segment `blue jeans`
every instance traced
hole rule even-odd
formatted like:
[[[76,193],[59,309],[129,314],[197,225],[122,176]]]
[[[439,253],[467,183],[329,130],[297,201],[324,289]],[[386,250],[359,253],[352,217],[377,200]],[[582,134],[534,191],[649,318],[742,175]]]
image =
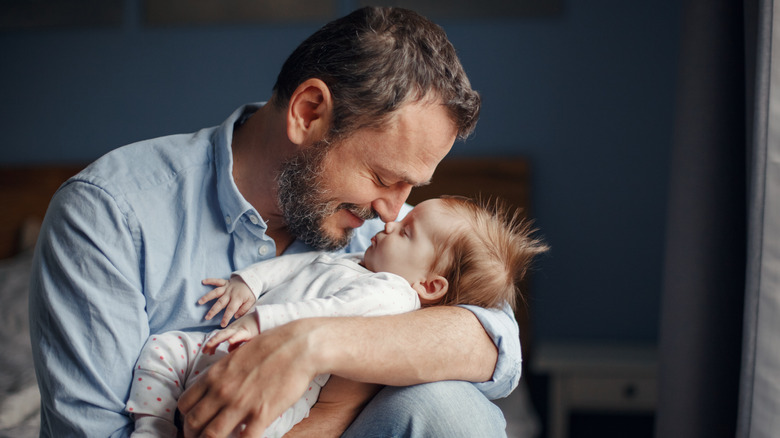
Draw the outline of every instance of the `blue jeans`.
[[[423,438],[456,437],[472,438],[477,437],[506,437],[506,422],[500,409],[486,398],[471,383],[456,381],[445,381],[406,387],[386,387],[377,394],[341,437],[348,438],[397,437]]]

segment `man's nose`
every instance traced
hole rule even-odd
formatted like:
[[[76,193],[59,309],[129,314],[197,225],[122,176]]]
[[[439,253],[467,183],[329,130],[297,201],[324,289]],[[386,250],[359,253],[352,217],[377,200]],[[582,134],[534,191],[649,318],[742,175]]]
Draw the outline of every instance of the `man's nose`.
[[[386,222],[386,223],[394,221],[398,216],[401,208],[408,197],[412,187],[409,184],[386,193],[381,197],[377,199],[372,203],[372,207],[379,215],[382,221]]]

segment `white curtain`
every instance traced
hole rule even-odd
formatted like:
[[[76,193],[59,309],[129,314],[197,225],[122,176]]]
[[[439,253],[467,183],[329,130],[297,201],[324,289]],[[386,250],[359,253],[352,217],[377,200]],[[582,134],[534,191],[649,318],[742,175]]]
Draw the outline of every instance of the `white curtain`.
[[[773,0],[758,1],[757,24],[754,112],[751,122],[751,148],[748,235],[748,259],[747,264],[743,350],[737,434],[739,438],[772,438],[780,435],[780,52],[780,8],[773,8]]]
[[[780,6],[774,8],[774,0],[687,0],[683,20],[675,135],[672,157],[659,347],[659,404],[656,420],[656,437],[702,437],[775,438],[780,436]]]

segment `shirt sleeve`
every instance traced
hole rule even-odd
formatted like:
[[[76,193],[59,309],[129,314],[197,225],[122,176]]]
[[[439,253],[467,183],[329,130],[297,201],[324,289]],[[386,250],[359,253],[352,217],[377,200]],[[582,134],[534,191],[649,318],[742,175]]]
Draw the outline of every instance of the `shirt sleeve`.
[[[492,378],[485,382],[475,383],[476,387],[489,399],[493,400],[508,396],[516,387],[519,383],[522,367],[522,357],[518,325],[510,307],[506,305],[501,309],[486,309],[481,307],[469,305],[462,306],[471,311],[478,319],[498,349],[498,359]]]
[[[304,252],[295,254],[283,255],[267,260],[253,264],[246,268],[236,271],[233,275],[239,276],[249,287],[257,298],[264,292],[282,283],[290,277],[298,272],[304,267],[310,264],[321,253],[315,252]]]
[[[314,317],[359,316],[377,316],[402,313],[414,310],[419,307],[419,299],[417,294],[403,278],[388,273],[379,273],[371,275],[362,276],[329,296],[287,303],[261,305],[256,307],[258,320],[261,331],[267,330],[297,319]]]
[[[30,308],[31,338],[36,372],[41,393],[42,419],[41,436],[127,436],[132,431],[131,420],[123,412],[132,377],[132,369],[149,332],[144,296],[142,292],[138,250],[129,226],[133,220],[106,192],[93,185],[82,182],[71,182],[56,193],[47,212],[36,249],[30,288]]]

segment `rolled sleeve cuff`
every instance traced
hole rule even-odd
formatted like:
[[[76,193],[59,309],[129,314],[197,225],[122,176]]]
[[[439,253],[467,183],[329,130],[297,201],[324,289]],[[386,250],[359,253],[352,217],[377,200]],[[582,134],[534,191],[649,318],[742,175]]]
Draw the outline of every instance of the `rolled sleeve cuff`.
[[[522,371],[522,355],[521,350],[518,326],[510,307],[506,306],[502,309],[487,309],[476,306],[464,305],[462,307],[471,311],[478,319],[498,349],[498,360],[492,377],[489,381],[473,383],[488,399],[493,400],[508,396],[518,386]]]

